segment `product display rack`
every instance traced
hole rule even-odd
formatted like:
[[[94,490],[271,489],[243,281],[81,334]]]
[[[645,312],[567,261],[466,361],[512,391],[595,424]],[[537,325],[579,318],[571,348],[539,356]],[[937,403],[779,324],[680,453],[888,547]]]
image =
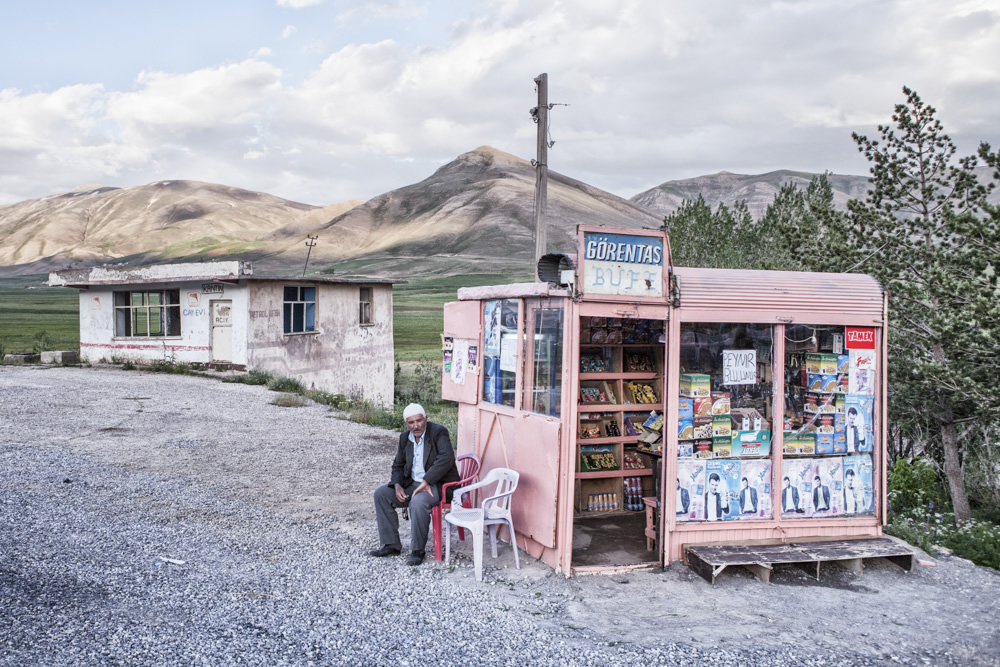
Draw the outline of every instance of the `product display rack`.
[[[625,420],[642,423],[652,411],[663,414],[663,345],[648,344],[617,344],[581,345],[579,374],[581,391],[578,397],[577,452],[576,460],[577,512],[582,516],[626,511],[621,508],[624,481],[628,478],[642,478],[643,493],[651,492],[653,467],[650,456],[637,450],[639,435],[630,434]],[[587,511],[588,499],[593,494],[618,494],[619,510]],[[614,459],[614,467],[590,469],[586,462],[590,454],[610,454]],[[640,468],[627,468],[626,459],[642,463]],[[636,402],[636,398],[651,402]],[[605,400],[586,400],[592,397]],[[607,456],[602,461],[607,464]]]

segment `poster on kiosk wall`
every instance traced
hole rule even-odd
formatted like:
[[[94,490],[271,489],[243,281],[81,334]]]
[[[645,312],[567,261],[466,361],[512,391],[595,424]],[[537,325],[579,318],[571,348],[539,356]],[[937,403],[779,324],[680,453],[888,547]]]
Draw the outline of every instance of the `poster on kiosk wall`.
[[[869,513],[874,510],[873,468],[871,456],[865,454],[844,457],[843,475],[844,479],[844,509],[846,514],[856,514]]]
[[[748,460],[741,461],[739,487],[736,495],[736,499],[739,509],[740,518],[746,520],[771,517],[771,461],[766,459]]]
[[[740,484],[740,477],[741,461],[737,459],[707,459],[706,464],[705,521],[718,521],[739,520],[740,512],[738,500],[738,491]]]
[[[696,521],[705,520],[704,505],[706,466],[707,461],[703,459],[680,459],[678,463],[678,475],[676,493],[676,518],[678,522]]]
[[[783,460],[782,483],[780,497],[782,516],[789,517],[806,517],[812,515],[812,487],[814,464],[814,459],[787,458]]]
[[[813,486],[811,499],[814,517],[839,516],[844,515],[843,498],[843,458],[839,457],[816,458],[813,476]]]

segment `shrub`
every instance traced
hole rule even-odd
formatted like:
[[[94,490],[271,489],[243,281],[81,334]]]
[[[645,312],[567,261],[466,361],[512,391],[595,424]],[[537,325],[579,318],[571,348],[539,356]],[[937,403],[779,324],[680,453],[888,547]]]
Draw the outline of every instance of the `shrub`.
[[[281,407],[305,407],[308,403],[308,399],[299,394],[293,393],[281,393],[271,401],[271,404]]]
[[[188,375],[192,373],[191,365],[183,363],[176,363],[172,360],[162,359],[160,360],[154,360],[145,366],[146,370],[153,372]]]
[[[48,332],[44,330],[34,333],[32,349],[34,354],[38,354],[41,352],[49,350],[51,346],[51,338]]]
[[[924,506],[893,514],[885,531],[931,553],[932,546],[939,545],[951,549],[955,555],[968,559],[979,565],[1000,569],[1000,526],[992,522],[976,519],[957,525],[951,513],[935,513],[933,501]]]
[[[268,372],[260,370],[251,370],[247,373],[223,378],[223,382],[240,383],[251,385],[266,385],[272,380],[273,376]]]
[[[912,461],[898,458],[889,473],[889,482],[888,497],[892,513],[903,513],[928,507],[943,507],[941,488],[936,471],[925,458],[917,458]]]
[[[129,361],[124,361],[122,364],[122,370],[128,371],[135,370],[136,366],[135,365],[132,361],[128,360]]]
[[[272,377],[267,383],[268,388],[273,391],[300,394],[304,393],[305,389],[300,380],[292,377],[282,376]]]

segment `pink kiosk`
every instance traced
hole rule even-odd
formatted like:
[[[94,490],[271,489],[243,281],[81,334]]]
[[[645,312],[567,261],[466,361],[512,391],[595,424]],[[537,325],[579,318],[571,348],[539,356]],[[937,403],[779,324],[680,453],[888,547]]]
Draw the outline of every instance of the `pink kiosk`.
[[[521,474],[513,505],[517,546],[566,575],[660,566],[682,559],[711,580],[727,565],[744,565],[766,580],[773,562],[817,562],[834,559],[860,564],[860,557],[876,557],[886,509],[886,295],[874,279],[867,275],[673,268],[667,234],[659,231],[580,226],[577,256],[548,255],[539,262],[540,283],[463,288],[444,311],[442,396],[458,402],[458,452],[480,455],[483,475],[493,467],[511,467]],[[822,545],[830,559],[807,552],[811,544]]]

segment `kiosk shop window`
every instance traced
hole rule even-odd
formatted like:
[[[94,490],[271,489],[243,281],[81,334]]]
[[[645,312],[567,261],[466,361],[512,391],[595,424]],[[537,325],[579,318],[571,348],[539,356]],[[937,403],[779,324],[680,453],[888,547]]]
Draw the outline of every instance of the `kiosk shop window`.
[[[771,518],[773,386],[772,368],[773,334],[771,324],[681,323],[680,388],[678,434],[678,478],[676,482],[676,518],[677,522],[757,520]]]
[[[114,292],[115,316],[115,335],[119,337],[181,336],[181,314],[179,292],[178,288],[169,290],[122,292]]]
[[[527,352],[525,359],[522,405],[525,410],[550,416],[560,417],[563,340],[563,319],[564,311],[560,302],[549,300],[530,299],[525,302],[526,330],[530,333],[526,340]]]
[[[784,372],[785,379],[782,484],[781,499],[783,516],[817,518],[874,513],[873,461],[876,433],[875,395],[877,359],[873,328],[795,324],[786,326]]]
[[[483,400],[490,403],[514,407],[515,401],[517,360],[520,343],[518,312],[519,302],[515,299],[498,299],[486,301],[484,305]]]

